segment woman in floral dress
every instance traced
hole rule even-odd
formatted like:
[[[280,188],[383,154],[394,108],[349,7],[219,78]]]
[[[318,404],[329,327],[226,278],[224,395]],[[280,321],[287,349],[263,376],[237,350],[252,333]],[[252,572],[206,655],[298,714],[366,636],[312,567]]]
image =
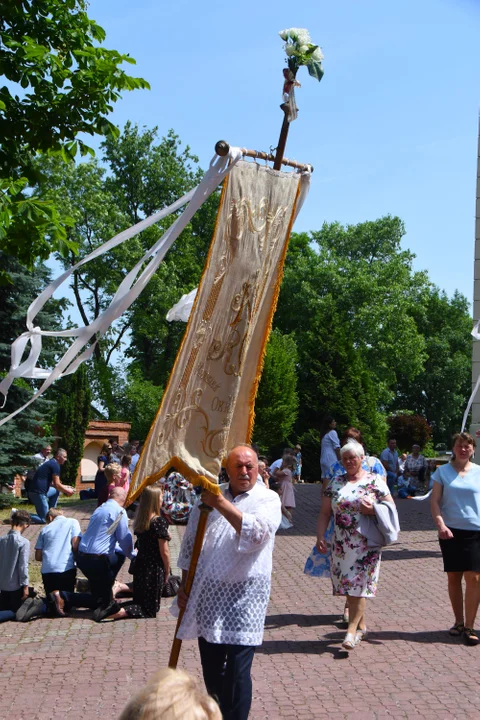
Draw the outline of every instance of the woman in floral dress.
[[[366,637],[365,611],[366,605],[366,597],[375,597],[378,580],[381,554],[380,550],[368,548],[367,538],[360,534],[358,529],[360,514],[375,515],[374,503],[385,501],[394,502],[385,481],[378,476],[363,469],[364,449],[356,440],[349,440],[340,451],[341,459],[346,471],[344,475],[333,478],[325,491],[317,531],[317,549],[324,554],[327,550],[325,534],[332,513],[334,518],[334,531],[331,561],[331,575],[334,594],[348,596],[349,610],[349,620],[347,633],[343,645],[345,649],[352,650],[359,641]]]
[[[195,502],[196,497],[192,491],[193,489],[192,484],[180,474],[176,472],[171,472],[166,478],[161,480],[163,487],[164,495],[162,513],[170,524],[187,524],[189,516]]]

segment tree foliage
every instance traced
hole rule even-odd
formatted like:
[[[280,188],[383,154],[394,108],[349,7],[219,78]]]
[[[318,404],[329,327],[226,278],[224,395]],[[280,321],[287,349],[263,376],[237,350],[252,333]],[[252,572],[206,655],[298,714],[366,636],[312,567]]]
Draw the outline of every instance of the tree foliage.
[[[79,134],[118,136],[118,130],[107,118],[122,91],[149,87],[145,80],[128,75],[121,67],[124,62],[136,63],[130,56],[104,47],[105,31],[88,17],[86,0],[4,0],[0,17],[0,72],[8,82],[0,88],[0,135],[2,139],[0,150],[0,249],[16,257],[30,267],[36,258],[46,259],[52,250],[66,251],[74,249],[65,231],[65,218],[61,219],[55,203],[40,200],[29,191],[40,179],[33,161],[36,153],[59,153],[66,162],[79,154],[95,154]]]
[[[117,413],[131,423],[131,437],[140,438],[143,442],[147,436],[160,404],[163,393],[163,388],[146,379],[138,368],[132,368],[127,374],[125,381],[118,387],[117,402]]]
[[[62,481],[68,484],[75,485],[78,471],[83,454],[85,434],[89,421],[91,398],[91,393],[86,366],[82,364],[74,374],[61,379],[56,388],[58,393],[57,400],[56,431],[59,439],[59,444],[68,452],[68,462],[62,466]]]
[[[253,435],[254,441],[261,447],[266,449],[285,442],[289,436],[294,426],[298,411],[297,376],[296,367],[298,359],[298,354],[295,340],[276,329],[272,331],[267,346],[262,374],[258,390],[255,406],[255,423]]]
[[[387,420],[389,428],[389,435],[397,440],[397,445],[400,450],[404,452],[410,452],[412,445],[417,443],[423,449],[430,440],[432,432],[431,428],[425,418],[420,415],[411,413],[399,413],[389,417]]]
[[[399,219],[387,216],[378,220],[345,227],[337,223],[325,224],[320,231],[292,236],[275,323],[282,332],[293,334],[299,351],[298,373],[299,413],[295,429],[298,437],[315,438],[326,414],[333,414],[340,425],[356,425],[362,430],[369,450],[377,452],[384,448],[388,412],[405,408],[424,415],[433,428],[434,438],[437,442],[458,425],[469,393],[470,333],[471,322],[466,299],[457,292],[451,300],[430,282],[426,272],[414,272],[412,265],[414,255],[400,246],[405,227]]]
[[[398,384],[396,397],[392,407],[396,409],[408,408],[414,410],[427,419],[433,430],[435,443],[450,443],[451,436],[460,429],[461,421],[471,390],[471,352],[472,342],[470,333],[472,324],[467,299],[457,291],[451,298],[434,286],[430,286],[421,301],[412,311],[418,329],[425,341],[425,359],[421,372],[413,378],[403,378]]]

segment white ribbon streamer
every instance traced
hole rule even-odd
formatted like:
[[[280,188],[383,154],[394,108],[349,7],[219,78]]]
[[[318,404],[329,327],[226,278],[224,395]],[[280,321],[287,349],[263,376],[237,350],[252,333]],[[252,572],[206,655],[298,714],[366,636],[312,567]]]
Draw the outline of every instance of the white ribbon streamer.
[[[461,432],[464,432],[468,416],[480,386],[480,375],[479,375],[472,393],[469,399],[462,421]],[[471,334],[475,340],[480,340],[480,319],[475,324],[471,332]]]
[[[4,396],[4,406],[9,388],[16,377],[45,378],[44,383],[28,402],[0,421],[0,427],[21,412],[48,389],[56,380],[75,371],[81,363],[92,355],[96,342],[141,293],[162,261],[166,253],[197,211],[242,156],[242,149],[231,147],[226,157],[214,156],[206,173],[197,187],[168,207],[118,234],[61,275],[43,291],[29,307],[26,321],[27,331],[13,342],[11,352],[11,367],[8,374],[0,383],[0,391]],[[157,222],[180,209],[187,202],[187,207],[163,235],[146,253],[122,281],[108,308],[87,326],[61,331],[44,331],[34,325],[35,318],[60,285],[76,270],[91,260],[102,255]],[[50,371],[36,367],[42,345],[42,336],[76,338],[54,369]],[[29,342],[30,350],[28,358],[22,363],[21,359]],[[79,354],[94,335],[95,342]],[[141,271],[142,266],[147,262],[147,266]]]

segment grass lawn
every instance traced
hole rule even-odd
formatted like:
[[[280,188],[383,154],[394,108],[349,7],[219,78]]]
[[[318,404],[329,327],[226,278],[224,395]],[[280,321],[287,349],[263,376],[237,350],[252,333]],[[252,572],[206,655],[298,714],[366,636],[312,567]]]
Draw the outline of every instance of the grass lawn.
[[[30,513],[35,513],[35,507],[25,498],[17,498],[12,495],[9,498],[9,504],[6,506],[3,505],[3,500],[6,496],[2,493],[2,505],[0,505],[0,523],[3,523],[3,521],[10,518],[11,508],[13,507],[24,510]],[[96,505],[96,500],[94,504],[88,501],[80,501],[79,496],[75,494],[71,497],[60,496],[57,506],[68,510],[69,506],[81,504],[82,508],[90,509],[91,505],[92,512]]]

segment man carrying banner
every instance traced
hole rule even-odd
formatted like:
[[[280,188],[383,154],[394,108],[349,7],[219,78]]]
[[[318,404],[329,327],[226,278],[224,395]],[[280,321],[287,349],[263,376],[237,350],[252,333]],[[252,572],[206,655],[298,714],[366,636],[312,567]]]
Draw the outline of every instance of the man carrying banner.
[[[222,485],[220,496],[204,491],[201,498],[203,503],[214,509],[208,520],[202,551],[199,559],[193,586],[188,600],[183,588],[190,562],[200,513],[198,503],[193,509],[182,544],[177,567],[182,568],[182,584],[177,597],[179,608],[186,608],[178,634],[182,640],[198,638],[204,679],[208,692],[218,700],[225,720],[247,720],[252,700],[251,667],[256,647],[262,644],[266,610],[269,599],[275,534],[281,520],[281,507],[278,495],[257,482],[258,464],[256,453],[247,445],[238,445],[228,454],[226,465],[229,482]]]

